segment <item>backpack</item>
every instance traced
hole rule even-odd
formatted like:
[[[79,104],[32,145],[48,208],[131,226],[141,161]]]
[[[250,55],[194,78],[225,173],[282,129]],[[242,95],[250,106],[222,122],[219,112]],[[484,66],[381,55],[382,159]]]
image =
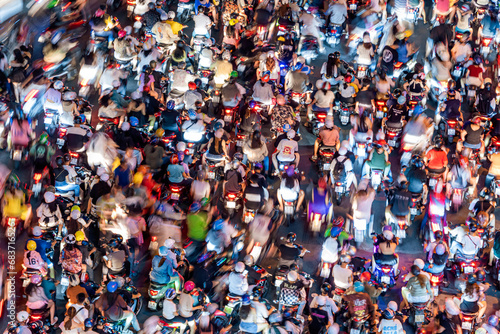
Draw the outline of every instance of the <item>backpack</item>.
[[[335,179],[341,181],[345,179],[347,175],[347,172],[344,165],[344,162],[347,157],[343,157],[345,158],[341,161],[337,160],[333,170],[333,175]]]

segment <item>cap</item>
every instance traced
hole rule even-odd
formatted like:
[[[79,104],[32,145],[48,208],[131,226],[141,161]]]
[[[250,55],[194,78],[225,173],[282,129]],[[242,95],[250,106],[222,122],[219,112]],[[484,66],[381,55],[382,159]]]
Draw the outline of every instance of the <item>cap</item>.
[[[44,197],[45,202],[48,204],[54,202],[55,198],[55,194],[53,192],[47,191],[49,192],[45,192]]]
[[[398,310],[398,304],[394,301],[390,301],[387,306],[388,308],[393,310],[395,312],[399,311]]]
[[[26,321],[29,317],[29,313],[26,311],[20,311],[17,315],[16,317],[17,321],[22,322]]]
[[[122,131],[128,131],[130,128],[130,123],[128,122],[123,122],[121,128]]]
[[[422,271],[425,266],[425,264],[423,260],[419,258],[418,258],[414,260],[414,265],[418,266]]]
[[[294,282],[298,280],[298,274],[294,271],[290,271],[287,275],[287,279],[292,282]]]
[[[175,240],[170,238],[169,238],[164,242],[164,246],[169,249],[171,249],[175,244]]]
[[[295,137],[296,134],[294,130],[289,130],[287,133],[287,138],[290,139],[296,138]]]
[[[442,244],[438,244],[435,249],[436,254],[440,256],[444,254],[446,250],[445,246]]]
[[[33,229],[33,236],[37,237],[42,235],[42,230],[39,226],[35,226]]]
[[[385,230],[383,233],[384,238],[388,240],[392,240],[394,236],[392,232],[388,230]]]
[[[109,175],[106,173],[100,176],[100,180],[106,182],[109,180]]]
[[[234,269],[236,272],[241,273],[243,272],[245,268],[245,264],[242,262],[237,262]]]

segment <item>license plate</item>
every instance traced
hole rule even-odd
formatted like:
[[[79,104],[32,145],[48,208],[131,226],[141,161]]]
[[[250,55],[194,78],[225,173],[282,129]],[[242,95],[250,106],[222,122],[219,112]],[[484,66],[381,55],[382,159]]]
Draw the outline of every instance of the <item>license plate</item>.
[[[171,199],[174,200],[178,200],[179,198],[179,193],[172,193],[171,195]]]
[[[422,314],[417,314],[419,315],[415,315],[415,322],[418,323],[423,323],[425,319],[424,315]]]
[[[455,129],[453,128],[449,128],[448,131],[448,135],[453,136],[455,135]]]
[[[72,165],[76,165],[77,163],[77,158],[72,158],[70,164]]]
[[[470,266],[466,266],[468,267],[464,267],[464,273],[467,274],[472,273],[474,270],[474,268]]]
[[[35,193],[37,193],[41,191],[42,185],[41,183],[36,183],[38,184],[34,184],[32,188],[32,191]]]
[[[350,332],[350,334],[360,334],[361,333],[359,329],[351,329]]]
[[[474,97],[475,95],[475,90],[468,90],[468,96],[470,97]]]
[[[240,72],[244,72],[246,68],[246,65],[240,64],[239,64],[237,68],[237,71]]]
[[[354,225],[355,229],[360,230],[366,230],[366,220],[364,219],[354,219]]]
[[[229,306],[226,305],[224,308],[224,313],[227,315],[231,315],[233,311],[233,308]]]
[[[404,160],[409,160],[411,157],[411,152],[404,152],[402,158]]]
[[[241,140],[237,140],[236,144],[239,148],[240,147],[243,145],[243,141]]]
[[[331,165],[332,164],[326,163],[323,165],[323,170],[329,170]]]
[[[227,115],[225,116],[224,117],[224,121],[227,122],[231,122],[232,120],[232,115]]]
[[[232,201],[228,201],[226,205],[228,209],[229,208],[235,208],[236,206],[236,202]]]
[[[285,206],[284,210],[285,214],[290,214],[290,215],[294,213],[294,207],[292,206]]]
[[[349,116],[341,116],[341,122],[343,123],[347,123],[349,120]]]
[[[330,269],[328,267],[324,267],[321,269],[320,276],[324,278],[329,278],[330,274]]]
[[[396,146],[396,141],[394,140],[388,140],[388,145],[392,147],[392,146]]]
[[[192,155],[193,153],[194,155],[194,149],[192,148],[188,148],[188,154]]]
[[[363,78],[365,76],[366,72],[365,70],[361,70],[359,71],[358,72],[358,77]]]
[[[60,284],[63,286],[69,286],[69,280],[67,276],[62,276]]]
[[[354,11],[357,10],[357,4],[350,4],[350,10]]]
[[[59,138],[56,140],[56,144],[61,147],[62,146],[65,144],[65,140],[63,138]]]
[[[470,322],[462,322],[462,329],[469,330],[473,329],[472,328],[472,323]]]
[[[376,117],[379,118],[383,118],[384,116],[384,112],[382,111],[377,111],[376,113]]]
[[[398,229],[396,235],[397,237],[402,239],[406,237],[406,231],[402,229]]]
[[[220,97],[218,96],[214,96],[212,99],[213,102],[215,103],[219,103],[220,99]]]
[[[337,186],[336,185],[335,190],[337,193],[342,193],[344,188],[342,187],[344,186]]]
[[[201,45],[197,44],[194,46],[194,50],[197,52],[201,51]]]
[[[22,150],[14,150],[12,157],[13,160],[16,161],[20,161],[22,158]]]
[[[215,172],[208,172],[208,178],[211,179],[215,179]]]
[[[342,296],[335,294],[333,297],[334,301],[340,303],[342,302]]]
[[[460,77],[461,75],[461,70],[454,70],[453,75],[455,77]]]
[[[416,208],[412,208],[411,207],[410,212],[412,215],[417,215],[418,211],[418,209]]]
[[[434,296],[438,296],[439,294],[439,288],[440,287],[436,286],[434,287],[433,288]]]
[[[152,301],[152,300],[148,302],[148,308],[152,309],[156,309],[157,304],[156,301]]]
[[[383,283],[390,284],[390,277],[388,276],[382,276],[381,278],[381,282]]]
[[[433,178],[432,177],[429,181],[429,186],[432,187],[436,185],[437,183],[437,179]]]
[[[489,46],[487,47],[483,47],[483,52],[485,53],[489,53],[490,51],[490,47]]]
[[[372,178],[373,183],[376,184],[380,184],[381,180],[381,174],[379,173],[375,173]]]
[[[207,77],[202,77],[201,80],[203,84],[207,84],[209,80]]]

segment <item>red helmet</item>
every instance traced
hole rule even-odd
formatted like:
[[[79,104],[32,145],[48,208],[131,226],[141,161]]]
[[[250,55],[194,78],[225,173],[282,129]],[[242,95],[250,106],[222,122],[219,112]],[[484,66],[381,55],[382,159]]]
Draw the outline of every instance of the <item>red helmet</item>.
[[[341,216],[337,217],[332,223],[333,227],[338,227],[342,228],[344,224],[344,218]]]
[[[371,273],[368,271],[363,272],[360,276],[360,281],[363,282],[367,282],[371,280]]]
[[[325,189],[326,189],[327,184],[325,178],[321,177],[320,179],[319,177],[318,184],[318,188]]]
[[[192,81],[188,83],[188,86],[190,90],[196,90],[197,88],[197,86],[195,82]]]
[[[118,33],[118,37],[120,38],[124,38],[127,34],[126,31],[122,29],[122,31],[121,29]]]
[[[172,164],[178,164],[179,162],[179,160],[177,154],[173,154],[171,157],[171,159],[170,159]]]
[[[353,79],[353,76],[350,74],[348,74],[344,76],[344,81],[347,83],[351,83]]]
[[[469,162],[467,157],[463,156],[461,156],[459,161],[460,165],[464,166],[468,166],[468,164]]]
[[[191,292],[195,287],[195,283],[191,281],[186,281],[188,282],[185,282],[184,286],[184,290],[187,292]]]

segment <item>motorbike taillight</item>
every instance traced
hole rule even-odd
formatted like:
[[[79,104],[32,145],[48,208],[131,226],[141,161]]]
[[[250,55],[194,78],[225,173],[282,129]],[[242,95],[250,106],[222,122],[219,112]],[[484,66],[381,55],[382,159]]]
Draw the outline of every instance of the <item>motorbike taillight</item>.
[[[149,292],[149,293],[151,296],[155,296],[158,295],[159,291],[150,289]]]
[[[59,133],[59,137],[61,137],[61,138],[65,136],[67,132],[67,129],[65,128],[60,128]]]
[[[389,267],[382,267],[381,269],[384,274],[388,274],[391,270],[393,268]]]
[[[228,193],[227,195],[227,199],[231,200],[235,200],[237,196],[237,194],[233,193]]]
[[[37,183],[41,180],[42,176],[42,174],[40,173],[35,173],[33,177],[33,178],[35,182],[36,183]]]
[[[492,40],[491,38],[484,38],[483,41],[483,46],[488,47],[490,44]]]

